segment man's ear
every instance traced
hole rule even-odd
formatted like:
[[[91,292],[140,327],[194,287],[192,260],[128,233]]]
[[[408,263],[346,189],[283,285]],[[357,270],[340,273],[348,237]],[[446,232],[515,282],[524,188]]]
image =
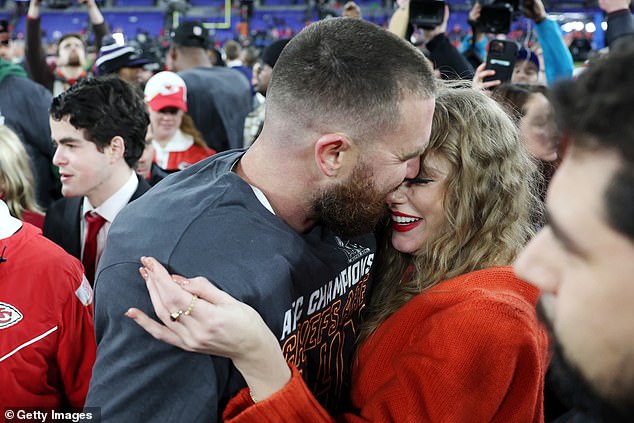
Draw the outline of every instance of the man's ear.
[[[352,149],[351,140],[343,134],[337,133],[331,133],[320,136],[315,145],[315,160],[320,170],[327,176],[337,176],[345,161],[351,153]]]
[[[111,139],[109,146],[110,157],[113,162],[124,158],[125,148],[125,144],[124,139],[120,136],[116,136]]]

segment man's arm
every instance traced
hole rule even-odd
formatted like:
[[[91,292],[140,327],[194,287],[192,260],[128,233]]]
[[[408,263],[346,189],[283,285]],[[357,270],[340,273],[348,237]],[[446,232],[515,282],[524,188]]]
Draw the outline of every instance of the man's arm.
[[[31,0],[27,14],[26,29],[26,38],[25,59],[30,78],[34,81],[42,85],[52,92],[53,91],[54,77],[52,70],[48,66],[42,45],[42,40],[40,14],[41,0]]]
[[[79,0],[78,3],[86,5],[94,36],[95,50],[98,52],[101,46],[104,37],[109,34],[109,30],[104,18],[95,0]]]
[[[526,17],[535,21],[535,30],[543,52],[544,66],[546,74],[546,78],[549,85],[560,79],[567,79],[573,76],[574,65],[571,53],[564,43],[559,26],[556,22],[548,19],[544,6],[541,0],[525,0],[524,5],[524,13]]]
[[[599,4],[601,8],[607,15],[606,45],[612,49],[616,48],[625,40],[631,40],[634,35],[634,18],[629,9],[631,0],[600,0]]]

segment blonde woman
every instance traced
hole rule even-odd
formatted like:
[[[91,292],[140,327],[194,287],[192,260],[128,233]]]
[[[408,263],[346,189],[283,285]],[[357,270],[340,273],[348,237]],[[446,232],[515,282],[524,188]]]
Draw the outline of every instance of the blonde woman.
[[[538,174],[536,165],[519,138],[515,126],[499,105],[482,93],[468,88],[443,89],[437,98],[429,147],[422,157],[419,176],[407,180],[386,198],[391,216],[385,227],[384,244],[379,253],[378,280],[372,293],[356,359],[353,365],[349,413],[335,417],[337,421],[416,422],[543,422],[543,385],[547,364],[547,336],[534,314],[539,291],[516,277],[509,266],[532,234],[531,212],[540,206],[533,189]],[[172,277],[155,259],[143,258],[141,272],[147,284],[157,314],[166,326],[160,325],[134,308],[126,313],[155,337],[187,350],[230,357],[249,385],[231,400],[223,416],[228,422],[335,422],[315,399],[293,364],[287,365],[276,340],[253,309],[237,301],[202,278]],[[320,320],[305,336],[319,336]]]
[[[35,193],[35,182],[26,150],[17,135],[7,126],[0,125],[0,199],[4,200],[13,216],[21,220],[42,228],[44,220],[44,213],[37,203]]]

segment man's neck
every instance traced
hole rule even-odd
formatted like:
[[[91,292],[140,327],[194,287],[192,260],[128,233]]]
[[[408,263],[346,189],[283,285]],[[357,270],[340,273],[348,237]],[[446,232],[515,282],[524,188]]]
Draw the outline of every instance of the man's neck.
[[[133,171],[126,164],[125,168],[122,168],[113,173],[109,179],[100,185],[98,189],[86,195],[92,206],[96,208],[100,206],[120,189],[129,179]]]
[[[75,80],[82,76],[83,71],[85,70],[80,66],[58,66],[57,69],[66,79],[71,80]]]
[[[300,159],[294,160],[290,157],[283,162],[290,166],[284,168],[279,166],[280,160],[274,160],[260,144],[256,149],[255,144],[245,154],[235,167],[233,171],[246,182],[262,191],[266,197],[277,216],[298,233],[304,233],[312,228],[316,222],[313,216],[311,206],[312,190],[310,183],[310,177],[305,170],[301,171],[301,166],[296,166],[296,163],[305,162]]]

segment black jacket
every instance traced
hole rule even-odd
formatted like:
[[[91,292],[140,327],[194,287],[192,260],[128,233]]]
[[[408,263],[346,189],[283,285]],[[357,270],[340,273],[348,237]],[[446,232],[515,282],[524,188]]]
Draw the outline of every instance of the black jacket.
[[[44,236],[45,236],[60,246],[68,253],[81,260],[80,218],[83,197],[76,197],[62,198],[54,202],[49,208],[46,214],[43,231]],[[129,201],[131,202],[139,197],[150,188],[149,184],[141,177],[137,175],[139,181],[139,185]]]

